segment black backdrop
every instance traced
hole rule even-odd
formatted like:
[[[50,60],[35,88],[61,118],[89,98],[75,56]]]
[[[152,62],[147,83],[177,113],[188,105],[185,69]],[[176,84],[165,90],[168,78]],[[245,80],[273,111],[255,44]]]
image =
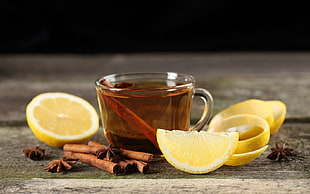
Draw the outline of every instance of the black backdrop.
[[[282,1],[234,1],[230,0],[180,1],[175,2],[167,1],[158,1],[139,3],[117,1],[113,3],[94,3],[94,1],[74,2],[62,1],[40,1],[0,1],[0,53],[102,53],[125,52],[169,52],[196,51],[235,51],[278,50],[282,51],[309,50],[310,46],[309,15],[309,7],[294,0],[288,3]]]

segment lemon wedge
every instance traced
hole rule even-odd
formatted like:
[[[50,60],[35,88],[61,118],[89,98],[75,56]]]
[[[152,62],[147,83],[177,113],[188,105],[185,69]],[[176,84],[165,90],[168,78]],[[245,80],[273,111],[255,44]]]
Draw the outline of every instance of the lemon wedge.
[[[215,170],[223,165],[232,155],[235,151],[237,147],[238,143],[238,136],[239,136],[237,132],[227,132],[215,133],[203,131],[190,131],[172,130],[172,131],[161,129],[157,129],[157,140],[160,148],[165,158],[171,165],[180,170],[188,173],[197,174],[204,174],[209,172]]]
[[[215,115],[212,119],[209,124],[210,129],[211,128],[219,121],[229,116],[241,114],[250,114],[255,115],[262,118],[266,120],[270,126],[273,124],[274,120],[274,115],[271,107],[270,104],[262,100],[255,99],[251,99],[233,105],[227,108]]]
[[[58,92],[52,93],[43,93],[33,98],[26,108],[26,117],[29,127],[38,139],[51,146],[60,147],[67,143],[80,143],[85,141],[96,133],[99,127],[99,118],[97,113],[93,106],[85,100],[79,97],[70,94]]]
[[[270,134],[274,134],[274,133],[278,132],[279,129],[283,123],[285,119],[286,113],[286,106],[283,102],[279,101],[267,101],[267,102],[270,106],[273,112],[274,117],[274,121],[272,125],[270,127]]]
[[[228,161],[225,162],[225,165],[234,166],[240,166],[251,162],[256,158],[262,154],[268,147],[268,145],[266,145],[261,148],[254,151],[240,154],[233,154],[232,157],[229,158]]]

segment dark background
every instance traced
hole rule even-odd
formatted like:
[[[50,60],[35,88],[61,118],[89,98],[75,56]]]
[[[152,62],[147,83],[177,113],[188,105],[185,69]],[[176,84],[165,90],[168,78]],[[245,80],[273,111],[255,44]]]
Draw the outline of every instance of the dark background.
[[[114,3],[95,3],[91,1],[78,2],[58,1],[0,1],[0,53],[94,53],[135,52],[186,52],[209,51],[304,51],[310,50],[309,11],[308,6],[297,1],[286,3],[282,1],[236,1],[228,0],[220,1],[214,0],[206,1],[179,1],[175,2],[167,1],[159,1],[139,3],[134,4],[130,1],[114,1]]]

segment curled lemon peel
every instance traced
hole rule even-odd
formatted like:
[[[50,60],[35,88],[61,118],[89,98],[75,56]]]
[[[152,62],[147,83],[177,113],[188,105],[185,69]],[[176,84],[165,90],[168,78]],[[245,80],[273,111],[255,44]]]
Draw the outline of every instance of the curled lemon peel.
[[[264,119],[268,122],[269,125],[272,125],[274,121],[274,115],[271,107],[270,104],[265,101],[256,99],[252,99],[244,101],[243,101],[236,104],[232,105],[215,115],[211,120],[209,124],[210,129],[211,128],[217,123],[223,119],[230,116],[234,115],[245,114],[250,114],[255,115]]]
[[[238,146],[236,152],[235,150],[235,154],[250,152],[260,148],[268,144],[270,137],[270,129],[269,125],[266,120],[257,116],[249,114],[243,114],[239,115],[234,115],[223,119],[215,125],[210,130],[210,131],[217,132],[222,132],[229,131],[230,128],[237,128],[238,130],[238,126],[253,126],[252,128],[246,131],[247,133],[252,132],[253,135],[249,134],[249,138],[241,140],[238,141]],[[261,131],[256,135],[255,131]],[[241,132],[240,135],[242,134]]]
[[[274,134],[278,132],[285,119],[286,115],[286,106],[283,102],[279,101],[267,101],[267,102],[270,106],[272,110],[274,117],[274,122],[271,124],[270,129],[270,134]]]

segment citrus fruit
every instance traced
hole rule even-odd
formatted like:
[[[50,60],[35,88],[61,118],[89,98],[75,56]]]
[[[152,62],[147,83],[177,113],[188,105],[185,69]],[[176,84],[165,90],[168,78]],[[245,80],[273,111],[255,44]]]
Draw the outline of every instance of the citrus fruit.
[[[172,131],[161,129],[157,129],[157,140],[160,148],[166,160],[172,165],[176,168],[180,170],[188,173],[197,174],[203,174],[215,170],[223,165],[232,155],[234,153],[238,143],[238,132],[223,132],[217,133],[202,131],[190,131],[172,130]]]
[[[234,115],[223,119],[216,123],[213,127],[208,130],[208,132],[227,132],[234,131],[239,132],[241,137],[245,132],[247,137],[238,141],[238,146],[234,154],[237,154],[249,152],[256,150],[268,144],[270,137],[270,129],[269,125],[266,120],[254,115],[248,114],[242,114],[240,115]],[[247,127],[247,131],[239,130],[240,129],[244,129],[243,126]]]
[[[262,118],[266,120],[270,126],[273,124],[274,120],[273,112],[271,108],[270,104],[262,100],[255,99],[251,99],[233,105],[227,108],[215,115],[212,119],[209,124],[209,127],[213,127],[217,122],[229,116],[241,114],[252,114]]]
[[[248,163],[252,161],[257,157],[261,155],[268,147],[268,145],[266,145],[261,148],[254,151],[240,154],[233,154],[225,163],[225,165],[234,166],[240,166]]]
[[[26,116],[29,127],[38,139],[51,146],[60,147],[67,143],[80,143],[86,140],[96,133],[99,127],[99,120],[97,112],[89,102],[79,97],[70,94],[57,92],[53,92],[49,93],[42,93],[32,99],[26,108]]]
[[[279,129],[283,123],[285,119],[286,113],[286,106],[283,102],[279,101],[267,101],[267,102],[270,106],[273,112],[274,117],[274,121],[272,125],[270,127],[270,134],[274,134],[274,133],[278,132]]]

